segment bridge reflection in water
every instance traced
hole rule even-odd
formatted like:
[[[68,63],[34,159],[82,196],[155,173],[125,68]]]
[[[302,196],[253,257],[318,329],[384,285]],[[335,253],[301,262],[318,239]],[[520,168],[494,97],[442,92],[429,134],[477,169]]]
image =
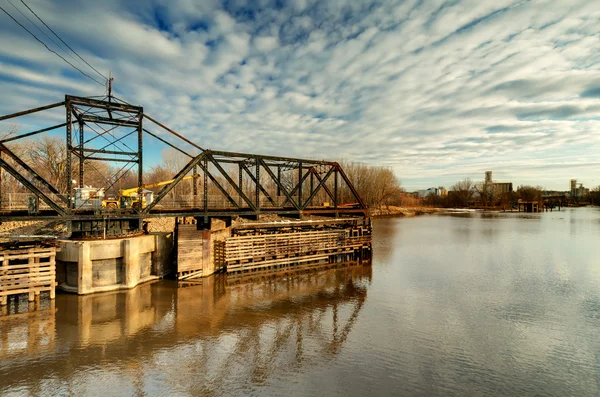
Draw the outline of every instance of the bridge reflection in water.
[[[174,280],[142,285],[127,291],[88,296],[58,295],[54,306],[38,312],[0,318],[0,395],[13,391],[35,394],[85,394],[118,389],[124,395],[141,392],[162,393],[177,391],[187,394],[204,394],[243,393],[267,382],[271,377],[330,360],[340,352],[365,302],[372,273],[371,266],[353,265],[332,269],[302,270],[276,274],[255,274],[249,277],[220,275],[192,283],[178,285]]]

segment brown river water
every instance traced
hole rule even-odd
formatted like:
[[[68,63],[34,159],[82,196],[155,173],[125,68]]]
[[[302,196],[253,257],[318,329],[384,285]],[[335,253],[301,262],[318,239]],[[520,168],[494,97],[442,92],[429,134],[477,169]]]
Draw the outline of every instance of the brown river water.
[[[599,396],[600,388],[600,208],[578,208],[539,214],[471,213],[374,220],[373,265],[244,277],[220,276],[178,286],[175,281],[160,281],[127,291],[89,296],[58,294],[53,305],[46,301],[38,312],[0,316],[0,396],[134,396],[149,395],[180,396],[401,396]],[[11,305],[11,312],[20,312],[26,301]]]

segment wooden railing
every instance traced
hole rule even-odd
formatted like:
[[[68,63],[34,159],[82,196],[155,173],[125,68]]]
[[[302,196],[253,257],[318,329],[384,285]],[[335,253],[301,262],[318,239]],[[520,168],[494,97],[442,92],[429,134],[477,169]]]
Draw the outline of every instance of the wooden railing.
[[[56,247],[35,247],[24,249],[13,249],[0,251],[0,305],[6,305],[8,301],[8,296],[27,293],[29,296],[29,301],[33,301],[41,292],[49,292],[51,300],[55,298],[56,275],[56,264],[55,260],[56,252]]]

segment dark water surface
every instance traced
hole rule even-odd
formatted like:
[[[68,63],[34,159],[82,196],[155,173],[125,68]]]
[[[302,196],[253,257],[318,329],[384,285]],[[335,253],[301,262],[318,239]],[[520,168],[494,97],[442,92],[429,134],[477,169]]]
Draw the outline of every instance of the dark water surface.
[[[372,267],[358,266],[253,279],[218,277],[177,288],[177,283],[168,281],[144,285],[130,291],[90,296],[58,295],[54,306],[38,313],[0,317],[0,395],[100,395],[182,395],[353,396],[376,395],[437,396],[599,396],[600,388],[600,209],[582,208],[542,214],[471,214],[426,216],[407,219],[379,219],[374,222],[374,255]]]

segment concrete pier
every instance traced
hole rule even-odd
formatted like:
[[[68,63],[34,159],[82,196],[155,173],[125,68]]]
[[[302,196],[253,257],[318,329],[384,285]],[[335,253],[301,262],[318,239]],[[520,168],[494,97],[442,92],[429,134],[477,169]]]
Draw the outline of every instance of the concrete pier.
[[[172,249],[173,245],[173,233],[154,233],[146,235],[122,239],[85,241],[69,240],[63,240],[59,241],[60,250],[56,256],[57,278],[58,286],[65,291],[86,294],[132,288],[142,283],[159,278],[173,271]]]

